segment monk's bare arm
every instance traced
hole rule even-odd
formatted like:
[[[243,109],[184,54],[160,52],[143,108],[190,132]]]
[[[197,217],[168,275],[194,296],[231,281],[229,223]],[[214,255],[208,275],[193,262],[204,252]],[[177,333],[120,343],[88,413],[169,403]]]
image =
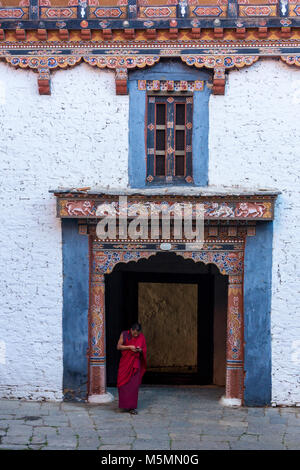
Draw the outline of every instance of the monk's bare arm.
[[[123,336],[121,332],[121,334],[117,345],[117,349],[120,350],[126,350],[128,349],[135,350],[135,347],[132,345],[127,346],[123,345]]]

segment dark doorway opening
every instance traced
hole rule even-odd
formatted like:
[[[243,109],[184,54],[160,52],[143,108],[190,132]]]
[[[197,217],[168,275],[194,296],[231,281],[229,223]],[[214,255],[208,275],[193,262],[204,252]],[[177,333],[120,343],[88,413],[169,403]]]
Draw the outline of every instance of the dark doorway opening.
[[[117,375],[120,353],[116,348],[121,331],[129,329],[133,322],[140,321],[147,331],[143,327],[148,349],[149,367],[143,378],[143,384],[191,384],[206,385],[214,383],[214,328],[215,282],[216,275],[221,276],[215,265],[206,265],[187,260],[173,253],[159,253],[147,259],[142,259],[137,262],[121,263],[116,266],[111,274],[105,276],[106,322],[106,330],[107,386],[116,386]],[[156,305],[156,314],[153,314],[155,301],[166,289],[171,291],[163,303]],[[171,321],[167,317],[173,314],[172,307],[167,304],[172,304],[176,311]],[[147,319],[147,311],[153,312]],[[165,318],[161,319],[164,311]],[[189,297],[193,294],[193,300]]]

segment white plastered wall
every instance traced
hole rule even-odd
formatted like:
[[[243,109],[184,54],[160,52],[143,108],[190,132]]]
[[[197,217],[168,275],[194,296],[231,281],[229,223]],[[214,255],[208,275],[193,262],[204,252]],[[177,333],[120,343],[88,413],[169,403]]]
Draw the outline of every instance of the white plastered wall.
[[[62,186],[66,187],[101,186],[122,188],[127,186],[128,128],[128,96],[116,96],[114,74],[110,71],[100,71],[83,64],[72,69],[54,72],[52,78],[52,96],[39,96],[37,88],[37,74],[31,71],[17,70],[0,62],[0,194],[1,202],[0,225],[1,266],[0,275],[0,397],[59,400],[62,396],[62,254],[60,220],[56,219],[55,197],[47,191]]]
[[[273,242],[272,294],[271,309],[272,369],[272,401],[276,404],[300,404],[300,317],[299,284],[300,248],[299,244],[300,216],[299,176],[300,172],[300,134],[299,130],[300,114],[300,70],[296,67],[291,67],[279,60],[266,59],[261,60],[250,67],[230,72],[224,96],[211,96],[210,102],[209,161],[209,184],[213,185],[238,186],[264,188],[276,188],[283,192],[276,202]]]

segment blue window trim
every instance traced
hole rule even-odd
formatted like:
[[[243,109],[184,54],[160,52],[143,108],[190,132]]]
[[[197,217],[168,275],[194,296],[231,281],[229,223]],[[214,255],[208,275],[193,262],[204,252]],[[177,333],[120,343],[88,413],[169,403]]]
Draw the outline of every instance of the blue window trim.
[[[150,69],[131,72],[129,76],[128,86],[129,90],[129,154],[128,165],[129,183],[130,187],[139,188],[147,187],[146,178],[146,110],[147,98],[146,91],[138,90],[138,80],[203,80],[205,83],[203,91],[195,91],[193,94],[193,131],[192,135],[193,157],[193,178],[194,182],[192,185],[185,182],[180,184],[188,187],[193,186],[206,186],[208,183],[208,140],[209,118],[209,110],[208,106],[211,90],[207,87],[206,83],[211,77],[210,73],[201,70],[191,69],[186,65],[170,60],[171,61],[161,62]],[[164,183],[160,186],[171,187],[169,183]]]

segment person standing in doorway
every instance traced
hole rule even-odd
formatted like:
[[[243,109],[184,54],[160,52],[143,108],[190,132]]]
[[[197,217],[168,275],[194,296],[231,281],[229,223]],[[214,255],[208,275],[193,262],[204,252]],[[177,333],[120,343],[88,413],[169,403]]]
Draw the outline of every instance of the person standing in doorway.
[[[119,408],[125,409],[132,414],[137,414],[138,391],[144,374],[146,370],[146,342],[145,337],[141,331],[141,325],[138,323],[134,323],[129,330],[125,330],[121,334],[116,348],[121,351],[121,356],[119,364],[117,379],[117,383],[119,398]]]

